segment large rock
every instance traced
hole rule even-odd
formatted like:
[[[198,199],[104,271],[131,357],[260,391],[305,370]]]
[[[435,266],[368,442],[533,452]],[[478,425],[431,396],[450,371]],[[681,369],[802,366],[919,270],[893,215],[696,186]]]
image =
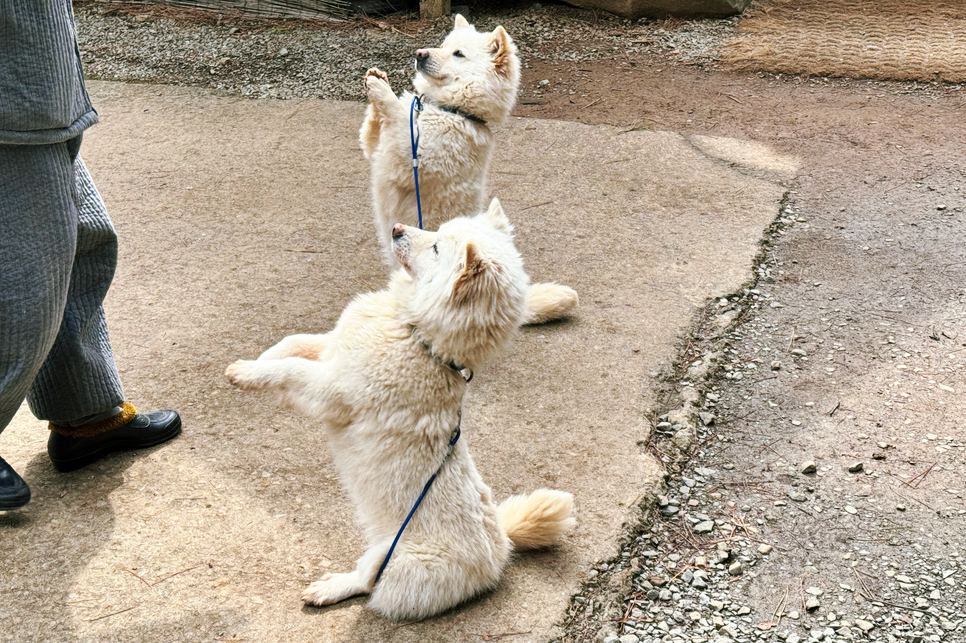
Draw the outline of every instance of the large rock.
[[[696,17],[700,16],[717,17],[734,15],[740,13],[751,4],[751,0],[565,0],[570,4],[584,8],[600,9],[634,20],[644,17],[662,18],[675,17]]]

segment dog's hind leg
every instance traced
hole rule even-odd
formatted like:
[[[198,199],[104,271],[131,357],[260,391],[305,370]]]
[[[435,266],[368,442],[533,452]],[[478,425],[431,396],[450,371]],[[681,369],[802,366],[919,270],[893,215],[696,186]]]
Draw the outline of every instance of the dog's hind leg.
[[[387,553],[390,543],[386,542],[369,548],[357,562],[356,569],[348,573],[326,574],[319,580],[314,582],[303,592],[302,599],[305,603],[320,606],[333,604],[357,595],[371,593],[374,584],[376,575]]]

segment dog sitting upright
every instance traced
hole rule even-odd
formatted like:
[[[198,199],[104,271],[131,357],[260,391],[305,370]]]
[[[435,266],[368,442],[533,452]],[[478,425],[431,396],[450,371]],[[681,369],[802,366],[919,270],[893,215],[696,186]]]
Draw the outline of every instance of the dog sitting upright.
[[[495,142],[489,125],[506,120],[516,101],[520,75],[520,65],[515,44],[500,25],[491,33],[479,33],[460,15],[456,15],[454,28],[439,48],[417,50],[414,86],[422,101],[422,112],[415,116],[419,130],[419,165],[420,197],[425,228],[434,229],[452,217],[471,216],[483,209],[488,171]],[[390,228],[396,222],[417,223],[417,206],[410,134],[410,120],[413,94],[407,92],[397,98],[384,72],[371,68],[364,79],[369,102],[359,139],[366,158],[371,161],[371,178],[376,230],[389,265],[395,265],[390,243]],[[570,287],[549,283],[532,285],[527,294],[527,312],[523,323],[540,323],[566,317],[576,309],[578,294]]]
[[[526,496],[513,496],[496,507],[470,456],[465,439],[453,444],[467,382],[460,370],[476,370],[499,353],[517,332],[523,316],[528,279],[512,240],[512,228],[495,198],[488,211],[471,218],[455,218],[433,233],[398,224],[391,231],[394,254],[405,270],[395,272],[387,290],[357,297],[344,311],[332,332],[322,335],[291,335],[253,361],[238,361],[225,374],[234,385],[247,390],[275,390],[286,405],[316,420],[328,433],[334,462],[369,544],[353,572],[327,575],[307,588],[302,600],[313,605],[328,605],[358,594],[371,593],[370,606],[393,619],[420,619],[443,611],[495,586],[512,550],[550,546],[574,523],[570,493],[541,489]],[[438,475],[410,521],[378,582],[376,577],[398,530],[428,480],[438,469]]]

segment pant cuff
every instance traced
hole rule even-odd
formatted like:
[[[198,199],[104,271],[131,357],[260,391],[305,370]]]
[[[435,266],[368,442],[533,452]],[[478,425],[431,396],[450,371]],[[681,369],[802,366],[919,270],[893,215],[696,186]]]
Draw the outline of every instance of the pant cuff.
[[[121,405],[121,411],[112,417],[103,421],[76,427],[72,427],[68,425],[49,423],[50,430],[65,436],[73,438],[86,438],[91,437],[114,430],[123,426],[132,420],[137,414],[137,409],[131,404],[124,401]]]

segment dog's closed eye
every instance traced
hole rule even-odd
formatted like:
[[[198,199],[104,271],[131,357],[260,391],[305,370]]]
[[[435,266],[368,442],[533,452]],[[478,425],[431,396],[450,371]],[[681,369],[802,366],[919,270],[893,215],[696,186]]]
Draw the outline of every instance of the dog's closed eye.
[[[454,57],[462,58],[466,57],[465,56],[461,50],[455,50],[453,54]]]
[[[432,249],[437,257],[439,255],[438,246],[438,242],[433,244]]]

